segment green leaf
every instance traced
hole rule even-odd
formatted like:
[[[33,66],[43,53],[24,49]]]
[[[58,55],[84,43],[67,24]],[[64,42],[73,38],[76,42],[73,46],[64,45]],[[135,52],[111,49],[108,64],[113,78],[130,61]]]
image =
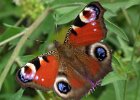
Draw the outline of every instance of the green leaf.
[[[119,58],[115,56],[112,56],[112,62],[114,66],[112,67],[118,66],[116,67],[121,67],[121,62],[119,62],[118,58],[119,60]]]
[[[108,85],[104,91],[102,91],[102,93],[100,95],[98,99],[94,99],[97,100],[117,100],[115,98],[115,94],[114,89],[112,85]]]
[[[113,84],[115,91],[116,96],[116,100],[123,100],[123,91],[124,93],[123,88],[124,90],[123,82],[121,81],[116,81],[118,82],[114,82]]]
[[[117,13],[117,11],[125,6],[128,2],[129,1],[117,1],[119,2],[109,3],[111,2],[103,4],[103,8],[104,7],[109,10],[115,13]]]
[[[129,2],[125,5],[125,9],[129,8],[135,5],[140,5],[140,0],[129,0]]]
[[[2,93],[4,94],[0,94],[0,100],[9,100],[9,98],[10,98],[14,95],[11,93]],[[23,96],[19,99],[22,100],[33,100],[33,98],[31,97]],[[14,98],[13,100],[15,100]]]
[[[9,51],[8,53],[7,51],[5,55],[1,55],[2,57],[0,60],[0,74],[7,63],[8,60],[7,60],[11,55],[12,51]]]
[[[79,7],[73,10],[68,13],[65,14],[60,17],[59,16],[56,20],[56,24],[60,25],[61,24],[65,24],[71,21],[75,18],[76,18],[77,14],[79,14],[81,10],[83,7]]]
[[[17,8],[19,7],[14,7],[14,8],[10,5],[7,5],[12,7],[9,7],[5,8],[7,9],[1,10],[0,11],[0,20],[10,16],[16,16],[14,15],[21,16],[21,9]],[[5,3],[5,5],[6,5],[6,4]]]
[[[24,90],[25,89],[20,88],[13,96],[8,99],[11,100],[20,100],[23,94]]]
[[[105,19],[105,22],[108,30],[114,33],[121,38],[127,41],[129,41],[129,40],[126,34],[121,28],[109,21],[110,20]]]
[[[10,71],[10,75],[14,74],[15,70],[16,70],[17,66],[16,64],[13,64],[11,70]]]
[[[119,80],[125,80],[127,79],[123,76],[122,76],[119,74],[115,72],[111,72],[102,80],[102,84],[101,85],[103,86],[108,84],[111,83],[115,82]]]
[[[126,1],[119,1],[111,3],[110,2],[108,3],[104,3],[103,6],[104,7],[109,10],[115,13],[118,13],[116,12],[123,8],[126,9],[127,9],[135,5],[140,5],[140,0],[126,0],[128,1],[124,0]]]
[[[0,42],[1,42],[17,34],[23,30],[24,29],[20,27],[16,27],[11,25],[5,24],[7,28],[5,32],[1,35],[0,36]]]
[[[20,60],[22,65],[25,64],[34,58],[35,58],[35,55],[28,55],[24,56],[20,56]]]
[[[91,1],[93,0],[88,1],[90,0],[86,0],[80,1],[82,0],[75,0],[77,1],[73,0],[53,0],[55,1],[51,3],[52,7],[52,8],[56,8],[60,7],[58,8],[62,7],[66,6],[65,7],[69,5],[69,6],[80,5],[85,5]]]
[[[64,14],[69,13],[74,10],[78,8],[80,6],[74,5],[76,6],[70,6],[66,7],[68,6],[60,8],[59,8],[55,10],[56,12],[57,13],[61,15]]]

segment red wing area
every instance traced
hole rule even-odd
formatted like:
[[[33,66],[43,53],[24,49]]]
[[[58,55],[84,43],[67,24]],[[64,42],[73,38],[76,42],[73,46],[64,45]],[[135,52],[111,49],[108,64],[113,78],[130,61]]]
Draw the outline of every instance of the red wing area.
[[[69,42],[74,45],[79,46],[81,46],[91,44],[101,40],[105,37],[104,31],[100,25],[100,23],[101,22],[97,21],[92,22],[96,25],[92,25],[91,23],[87,24],[81,28],[77,28],[76,27],[75,32],[78,34],[76,35],[72,33],[70,33],[69,38]]]
[[[60,72],[59,72],[54,85],[54,89],[55,91],[59,96],[65,100],[79,100],[83,97],[82,96],[86,95],[86,93],[88,93],[91,88],[92,87],[90,82],[84,77],[70,66],[68,65],[70,64],[66,64],[66,66],[64,65],[63,67],[67,67],[65,68],[60,67]]]
[[[82,62],[83,62],[84,68],[86,73],[87,71],[87,73],[86,75],[82,75],[86,77],[87,77],[88,80],[95,82],[102,78],[101,76],[100,78],[102,68],[100,62],[94,58],[93,58],[82,52],[80,52],[79,51],[79,50],[75,52],[77,53],[75,53],[78,59]]]
[[[72,99],[76,98],[76,100],[80,100],[81,97],[86,95],[90,90],[92,87],[92,85],[89,80],[84,77],[78,73],[74,70],[71,71],[73,72],[69,72],[69,74],[67,78],[68,78],[70,85],[71,83],[72,89],[72,93],[71,91],[72,95]]]
[[[105,10],[104,9],[98,2],[93,2],[89,4],[83,9],[83,10],[76,18],[68,33],[64,42],[65,43],[69,43],[77,47],[80,46],[84,46],[97,42],[101,41],[105,37],[106,33],[106,28],[104,24],[103,15]]]
[[[47,62],[43,60],[44,59],[40,60],[40,65],[41,65],[39,69],[37,71],[34,78],[33,82],[34,82],[39,85],[43,86],[45,88],[51,88],[53,85],[58,72],[58,67],[59,65],[55,57],[53,56],[47,56],[48,62]]]
[[[86,68],[88,72],[88,75],[90,76],[88,76],[90,79],[91,80],[94,82],[98,81],[104,78],[108,73],[112,71],[111,62],[110,60],[112,59],[110,57],[106,58],[107,59],[101,62],[94,58],[87,56],[87,58],[83,60],[86,60],[85,63],[86,66],[87,64],[87,68]]]
[[[87,77],[91,79],[90,80],[94,81],[94,82],[99,80],[105,77],[105,75],[107,75],[111,70],[112,72],[111,61],[111,51],[105,44],[98,42],[99,43],[95,43],[87,47],[82,47],[76,48],[76,53],[75,53],[78,59],[85,64],[85,69],[87,73],[88,71]],[[80,51],[82,52],[79,52]]]
[[[28,87],[37,88],[43,90],[47,90],[53,87],[54,82],[56,77],[58,73],[59,64],[58,61],[58,57],[54,55],[50,55],[44,54],[46,55],[42,55],[38,57],[37,57],[29,62],[24,66],[17,72],[17,81],[24,87]]]

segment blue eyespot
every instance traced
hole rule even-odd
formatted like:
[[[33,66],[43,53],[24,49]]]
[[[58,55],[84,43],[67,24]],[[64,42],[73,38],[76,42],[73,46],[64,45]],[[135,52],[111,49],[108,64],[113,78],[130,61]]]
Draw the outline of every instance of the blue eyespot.
[[[61,81],[57,83],[57,87],[59,91],[60,92],[66,94],[69,92],[70,92],[71,88],[69,84],[68,83],[64,81]]]
[[[18,71],[17,79],[22,82],[25,83],[32,81],[30,80],[25,78],[25,77],[21,72],[21,70]]]
[[[18,72],[17,75],[18,82],[19,81],[23,83],[31,82],[33,79],[35,75],[35,73],[33,73],[32,69],[31,69],[27,66],[22,67]]]
[[[102,47],[97,47],[95,50],[95,54],[96,58],[100,61],[102,61],[107,57],[106,52],[106,50]]]

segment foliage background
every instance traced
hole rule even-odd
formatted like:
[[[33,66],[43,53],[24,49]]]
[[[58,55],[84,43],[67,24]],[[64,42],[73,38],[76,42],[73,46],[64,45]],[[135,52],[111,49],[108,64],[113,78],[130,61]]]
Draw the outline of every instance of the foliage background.
[[[0,100],[60,100],[52,91],[45,93],[41,91],[28,88],[24,89],[20,88],[19,84],[15,80],[15,76],[17,69],[34,57],[43,53],[47,52],[50,43],[55,39],[61,42],[63,41],[66,33],[73,20],[82,9],[85,5],[94,0],[12,0],[0,0]],[[103,79],[102,86],[97,88],[94,92],[84,97],[83,100],[140,100],[140,38],[140,15],[139,11],[140,7],[140,0],[100,0],[100,2],[107,10],[104,16],[106,25],[108,32],[105,42],[112,48],[113,54],[112,60],[112,64],[114,71],[110,73]],[[47,16],[47,8],[50,8],[51,10]],[[42,12],[44,17],[40,17],[42,14]],[[27,34],[29,35],[22,35]]]

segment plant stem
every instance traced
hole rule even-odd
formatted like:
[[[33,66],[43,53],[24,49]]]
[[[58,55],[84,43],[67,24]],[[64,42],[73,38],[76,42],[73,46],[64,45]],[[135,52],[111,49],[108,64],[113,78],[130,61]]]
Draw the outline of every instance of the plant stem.
[[[137,83],[136,90],[136,94],[134,98],[134,100],[137,100],[139,92],[139,87],[140,89],[139,83],[140,85],[140,79],[138,77],[137,79]]]
[[[15,60],[15,61],[18,65],[20,68],[22,65],[21,61],[19,57],[18,56]]]
[[[12,53],[10,58],[8,62],[0,76],[0,91],[2,87],[2,85],[3,83],[11,67],[11,66],[15,60],[18,56],[19,53],[22,48],[22,47],[26,41],[27,39],[32,33],[40,24],[46,17],[48,14],[50,10],[51,9],[47,8],[45,10],[35,21],[28,29],[24,35],[22,36],[14,50],[13,53]]]
[[[36,90],[36,91],[41,98],[42,100],[46,100],[44,96],[40,90]]]
[[[19,26],[21,22],[25,19],[26,16],[22,17],[17,21],[18,22],[14,25],[16,26]]]
[[[127,23],[128,23],[133,34],[134,39],[136,36],[136,32],[132,25],[132,22],[126,10],[124,9],[122,9],[122,11],[126,19]]]
[[[23,31],[20,33],[7,39],[1,42],[0,41],[0,46],[1,46],[17,38],[23,35],[26,31],[25,29],[24,31]]]
[[[126,94],[127,86],[127,81],[126,79],[124,83],[124,87],[123,100],[127,99],[126,98]]]
[[[116,96],[116,100],[121,100],[121,96],[119,88],[119,86],[118,82],[114,82],[113,85],[115,90]]]

